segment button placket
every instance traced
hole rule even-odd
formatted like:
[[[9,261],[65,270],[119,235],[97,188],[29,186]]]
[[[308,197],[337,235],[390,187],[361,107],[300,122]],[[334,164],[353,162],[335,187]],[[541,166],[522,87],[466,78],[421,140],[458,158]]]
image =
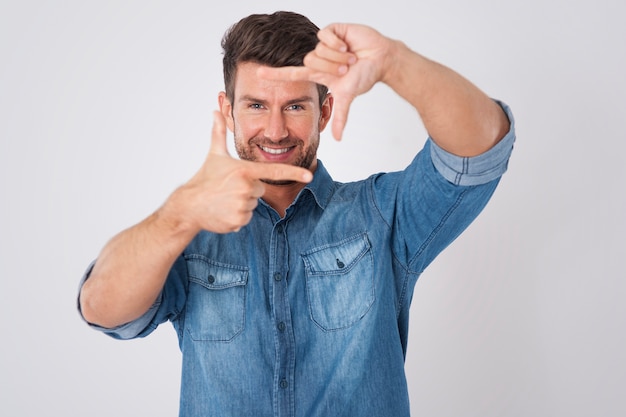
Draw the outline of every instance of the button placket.
[[[293,380],[293,372],[295,365],[295,347],[290,327],[291,321],[290,303],[288,297],[288,290],[287,273],[289,269],[288,264],[288,249],[286,229],[286,224],[282,221],[275,225],[272,233],[270,249],[270,276],[272,292],[272,306],[276,329],[275,334],[277,351],[275,369],[275,381],[276,397],[278,401],[279,415],[293,416],[293,385],[289,382]]]

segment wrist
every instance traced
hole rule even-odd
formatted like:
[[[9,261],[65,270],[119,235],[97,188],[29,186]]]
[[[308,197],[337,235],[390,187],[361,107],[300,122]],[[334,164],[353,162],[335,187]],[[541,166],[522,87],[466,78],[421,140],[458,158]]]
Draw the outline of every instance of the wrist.
[[[401,75],[403,56],[408,50],[407,46],[401,41],[393,39],[389,39],[389,46],[384,61],[383,71],[381,75],[381,81],[393,88],[393,87],[398,81]]]
[[[168,235],[178,235],[192,237],[200,231],[200,227],[193,221],[193,217],[189,215],[189,211],[186,207],[190,206],[185,202],[188,200],[186,189],[182,186],[175,190],[165,202],[151,217],[155,226],[166,231]]]

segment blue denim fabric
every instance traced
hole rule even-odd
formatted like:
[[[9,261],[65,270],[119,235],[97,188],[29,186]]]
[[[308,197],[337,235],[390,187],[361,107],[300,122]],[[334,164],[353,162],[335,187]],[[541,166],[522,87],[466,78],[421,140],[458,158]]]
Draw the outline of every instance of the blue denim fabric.
[[[232,234],[199,233],[174,264],[158,301],[143,317],[116,329],[99,329],[113,337],[124,339],[146,336],[164,321],[171,321],[177,332],[183,359],[180,416],[275,416],[409,416],[409,401],[404,370],[410,305],[416,280],[433,259],[471,223],[488,201],[506,168],[515,138],[514,127],[494,149],[474,158],[458,158],[437,147],[431,139],[404,171],[372,175],[366,180],[344,184],[333,181],[320,161],[314,177],[288,209],[283,219],[261,200],[249,225]],[[512,121],[511,112],[503,105]]]

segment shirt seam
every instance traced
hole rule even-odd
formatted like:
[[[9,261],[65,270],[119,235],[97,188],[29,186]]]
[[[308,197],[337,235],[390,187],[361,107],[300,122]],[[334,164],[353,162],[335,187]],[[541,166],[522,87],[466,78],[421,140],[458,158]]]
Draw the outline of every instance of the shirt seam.
[[[398,302],[396,308],[396,321],[400,316],[408,290],[409,277],[415,274],[419,275],[419,272],[412,272],[409,265],[405,265],[397,255],[392,245],[390,251],[392,258],[403,271],[404,275],[402,281],[401,292],[398,298]],[[374,183],[373,179],[370,179],[368,189],[369,199],[375,210],[383,223],[388,229],[389,231],[393,230],[392,226],[386,221],[384,216],[374,197]]]
[[[454,203],[445,213],[441,218],[436,226],[418,249],[413,257],[409,261],[409,265],[408,269],[412,271],[411,264],[415,264],[423,253],[429,246],[435,238],[436,238],[446,222],[459,206],[463,200],[467,192],[474,188],[474,186],[466,186],[460,193]],[[417,273],[420,274],[424,272],[425,266],[416,270]]]

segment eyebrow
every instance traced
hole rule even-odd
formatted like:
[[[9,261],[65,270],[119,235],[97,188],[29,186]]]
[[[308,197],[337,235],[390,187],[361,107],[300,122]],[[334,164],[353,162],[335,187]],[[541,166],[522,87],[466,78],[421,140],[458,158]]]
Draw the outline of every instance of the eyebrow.
[[[289,105],[301,103],[306,102],[313,102],[314,98],[308,95],[303,96],[288,100],[284,105]],[[238,100],[241,102],[253,102],[257,103],[266,104],[268,100],[259,99],[249,95],[244,95]]]

